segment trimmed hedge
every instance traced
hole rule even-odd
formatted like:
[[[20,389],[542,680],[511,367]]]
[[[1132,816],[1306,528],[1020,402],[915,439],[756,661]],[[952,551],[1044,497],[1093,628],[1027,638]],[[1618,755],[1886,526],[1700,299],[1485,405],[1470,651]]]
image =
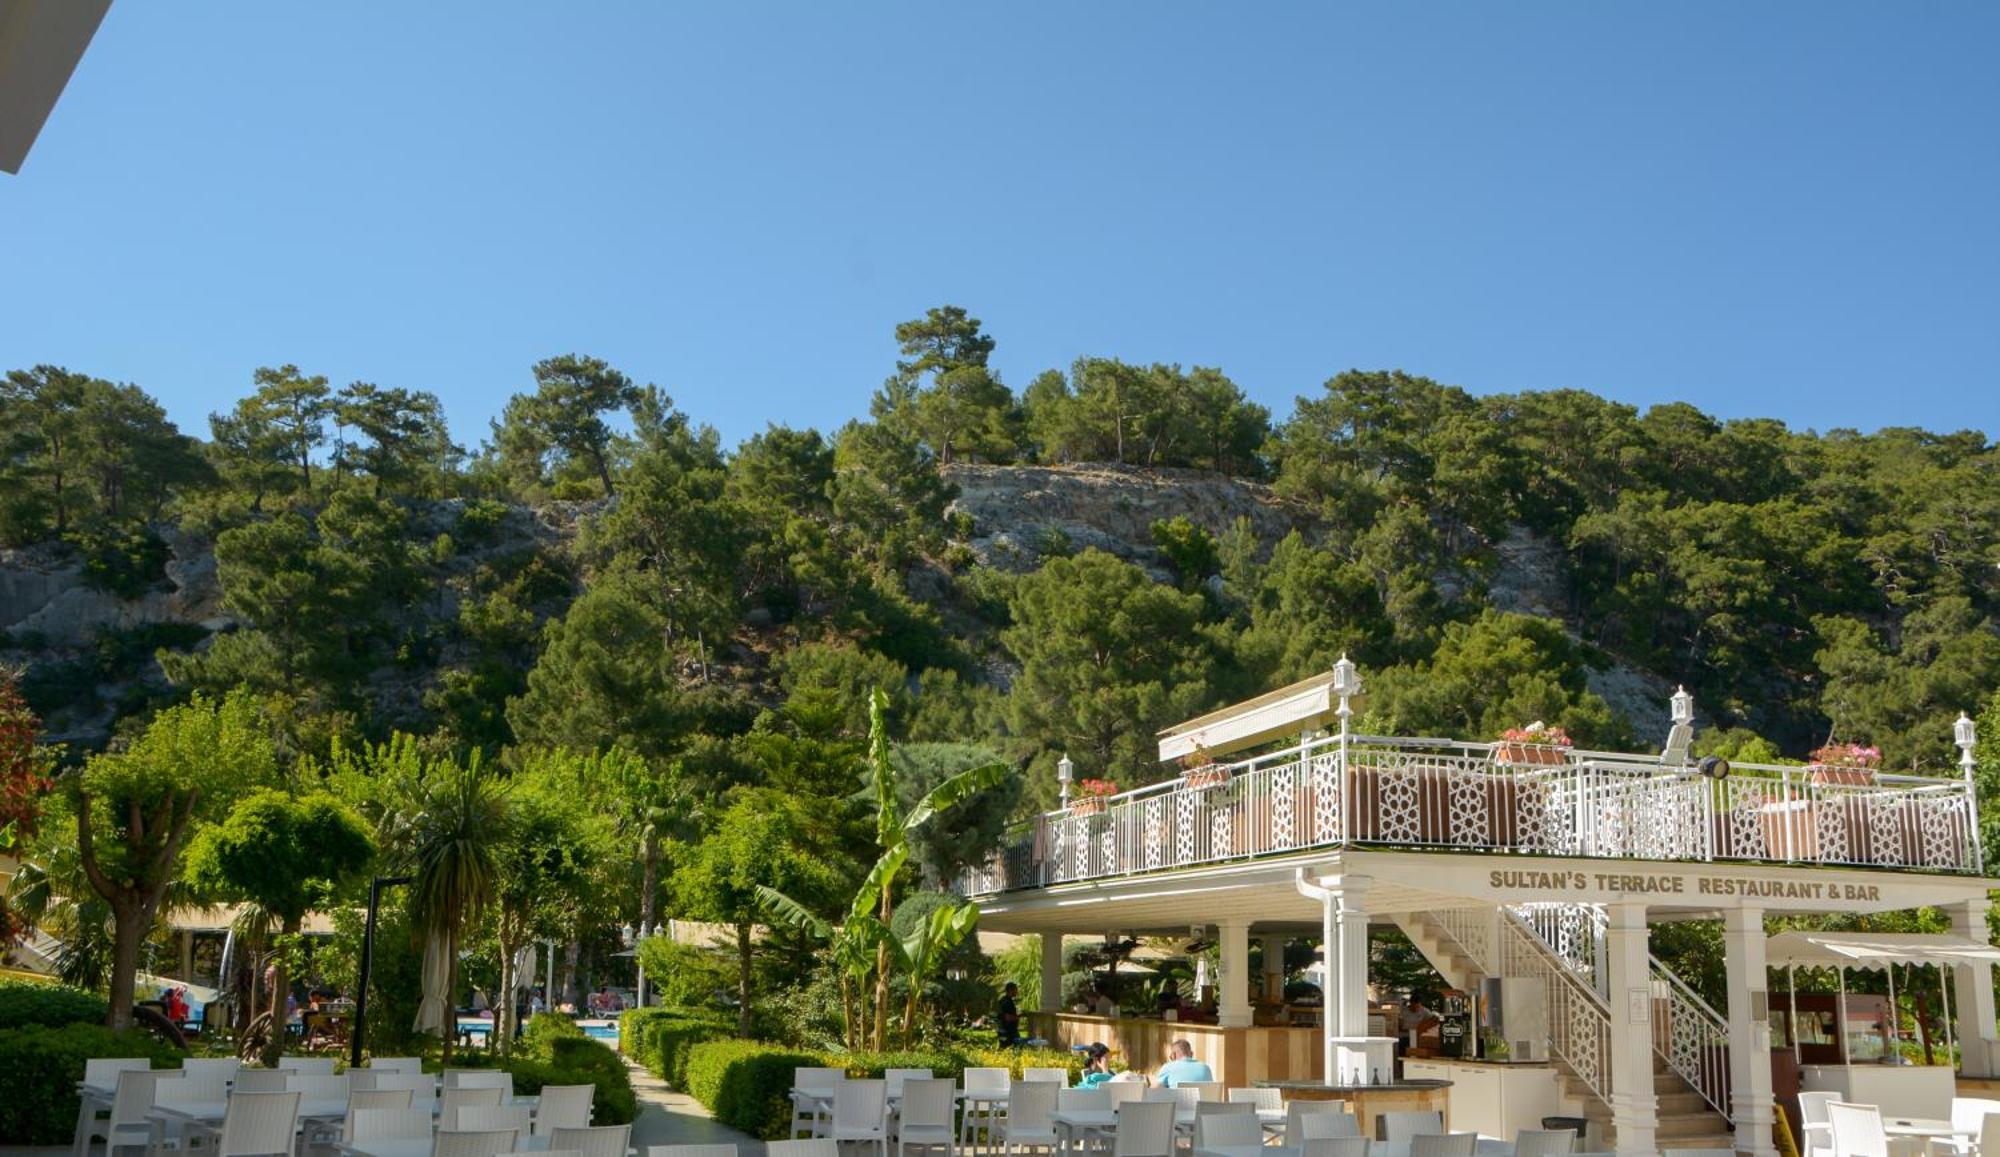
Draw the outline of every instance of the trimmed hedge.
[[[0,1031],[35,1025],[57,1027],[73,1024],[102,1024],[108,1016],[108,1003],[100,996],[68,985],[7,980],[0,980]]]
[[[620,1049],[676,1089],[686,1089],[688,1054],[695,1044],[731,1036],[731,1026],[718,1015],[700,1010],[666,1007],[651,1007],[626,1011],[620,1021]]]
[[[875,1053],[826,1054],[794,1049],[770,1043],[729,1039],[697,1042],[686,1050],[684,1091],[706,1106],[716,1119],[767,1140],[782,1137],[792,1115],[788,1093],[797,1067],[839,1067],[855,1078],[880,1078],[891,1068],[929,1068],[935,1076],[960,1079],[966,1067],[1002,1067],[1018,1078],[1026,1067],[1058,1067],[1068,1070],[1073,1085],[1080,1074],[1080,1061],[1066,1050],[982,1049],[959,1051],[930,1050]]]
[[[0,1098],[0,1145],[48,1146],[68,1143],[73,1135],[80,1102],[74,1085],[84,1077],[86,1059],[105,1057],[151,1057],[155,1068],[173,1067],[182,1054],[151,1035],[137,1031],[115,1032],[99,1024],[69,1024],[58,1027],[31,1025],[0,1032],[0,1088],[7,1094]]]
[[[514,1075],[517,1094],[537,1095],[544,1085],[595,1084],[593,1125],[628,1124],[637,1118],[638,1104],[626,1065],[609,1046],[588,1036],[566,1016],[543,1013],[530,1017],[512,1053],[493,1062],[477,1054],[454,1057],[454,1063],[476,1068],[488,1062]]]
[[[824,1065],[824,1056],[763,1042],[736,1040],[715,1040],[696,1044],[688,1051],[686,1092],[707,1107],[716,1120],[768,1141],[784,1137],[792,1109],[788,1095],[796,1068]]]

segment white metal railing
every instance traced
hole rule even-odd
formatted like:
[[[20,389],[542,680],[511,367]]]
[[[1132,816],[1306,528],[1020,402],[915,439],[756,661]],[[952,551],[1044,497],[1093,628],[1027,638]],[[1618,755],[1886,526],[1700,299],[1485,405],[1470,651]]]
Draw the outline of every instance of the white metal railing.
[[[1976,873],[1981,870],[1971,786],[1964,780],[1884,774],[1828,778],[1799,767],[1740,765],[1729,779],[1712,780],[1687,767],[1663,766],[1657,756],[1568,751],[1549,762],[1507,762],[1503,746],[1377,736],[1331,736],[1222,766],[1203,784],[1176,779],[1040,815],[1013,834],[993,860],[967,873],[960,886],[969,895],[1174,869],[1298,850],[1347,845],[1450,848],[1491,852],[1690,861],[1730,859],[1784,863],[1905,867],[1932,871]]]
[[[1522,917],[1509,910],[1455,909],[1432,913],[1437,923],[1485,975],[1541,979],[1545,990],[1549,1050],[1600,1099],[1608,1099],[1611,1092],[1610,1071],[1611,1020],[1607,1004],[1570,963],[1557,956]]]
[[[1729,1039],[1727,1021],[1655,956],[1650,958],[1652,1042],[1655,1050],[1666,1060],[1669,1069],[1681,1077],[1716,1111],[1731,1121],[1730,1104]]]

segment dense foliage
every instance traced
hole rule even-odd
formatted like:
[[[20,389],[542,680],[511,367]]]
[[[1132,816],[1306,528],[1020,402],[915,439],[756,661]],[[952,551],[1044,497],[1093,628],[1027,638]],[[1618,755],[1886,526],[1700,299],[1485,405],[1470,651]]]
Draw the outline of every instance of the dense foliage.
[[[99,1024],[73,1023],[58,1027],[31,1025],[0,1032],[0,1085],[8,1094],[0,1099],[0,1144],[40,1146],[67,1145],[73,1135],[80,1108],[76,1084],[84,1078],[87,1059],[106,1057],[150,1057],[155,1068],[173,1067],[180,1054],[149,1034],[132,1031],[115,1031]]]
[[[32,1025],[59,1026],[76,1022],[101,1022],[109,1010],[102,996],[67,985],[0,979],[0,1032]]]

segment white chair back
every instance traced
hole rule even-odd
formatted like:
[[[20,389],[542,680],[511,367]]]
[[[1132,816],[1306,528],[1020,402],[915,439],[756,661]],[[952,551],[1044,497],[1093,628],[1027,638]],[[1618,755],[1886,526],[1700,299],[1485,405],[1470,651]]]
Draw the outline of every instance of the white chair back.
[[[162,1075],[170,1070],[129,1069],[118,1072],[116,1088],[111,1107],[110,1126],[113,1130],[123,1127],[139,1127],[147,1124],[146,1115],[154,1107],[157,1089]]]
[[[1573,1129],[1541,1130],[1524,1129],[1517,1132],[1515,1143],[1515,1157],[1563,1157],[1572,1153],[1575,1147],[1576,1135]]]
[[[1166,1102],[1131,1102],[1117,1106],[1112,1157],[1174,1157],[1176,1105]]]
[[[1212,1080],[1183,1082],[1175,1088],[1189,1090],[1195,1102],[1206,1101],[1221,1102],[1227,1100],[1227,1087],[1225,1082]]]
[[[444,1087],[469,1089],[480,1088],[497,1088],[503,1090],[507,1097],[514,1096],[514,1083],[513,1074],[505,1070],[479,1069],[445,1070],[444,1077]]]
[[[1304,1143],[1308,1145],[1317,1141],[1361,1137],[1359,1117],[1347,1112],[1310,1112],[1298,1118],[1298,1128]]]
[[[1232,1103],[1250,1103],[1259,1111],[1283,1111],[1282,1091],[1276,1088],[1260,1087],[1233,1087],[1228,1090],[1228,1100]]]
[[[442,1090],[439,1118],[440,1129],[458,1130],[460,1113],[469,1108],[498,1106],[502,1102],[503,1090],[496,1088],[454,1088],[448,1087]]]
[[[221,1058],[190,1058],[182,1062],[183,1079],[188,1083],[183,1090],[188,1101],[219,1101],[225,1098],[230,1081],[234,1078],[241,1066],[238,1057]]]
[[[1314,1136],[1305,1132],[1301,1123],[1306,1117],[1329,1116],[1351,1117],[1344,1102],[1327,1100],[1294,1100],[1285,1103],[1286,1118],[1282,1144],[1297,1147]],[[1339,1135],[1359,1135],[1358,1120],[1353,1134],[1334,1134]]]
[[[1065,1088],[1057,1091],[1056,1106],[1059,1111],[1070,1112],[1097,1111],[1107,1110],[1113,1107],[1109,1090],[1111,1086],[1101,1085],[1094,1087]]]
[[[1263,1136],[1262,1126],[1255,1114],[1254,1107],[1245,1105],[1245,1112],[1200,1114],[1195,1121],[1196,1148],[1217,1148],[1239,1146],[1257,1146],[1262,1144]]]
[[[858,1080],[851,1079],[836,1086],[833,1091],[832,1127],[836,1135],[858,1133],[876,1134],[883,1128],[886,1110],[887,1080],[866,1079]]]
[[[91,1086],[115,1091],[118,1084],[118,1074],[127,1071],[144,1071],[152,1068],[149,1058],[136,1058],[91,1058],[86,1060],[84,1083]]]
[[[1887,1137],[1883,1129],[1879,1107],[1835,1101],[1826,1105],[1834,1157],[1888,1157]]]
[[[255,1068],[244,1068],[235,1073],[232,1092],[278,1092],[287,1091],[292,1074],[282,1070]]]
[[[294,1091],[238,1094],[230,1097],[219,1140],[210,1153],[215,1157],[290,1157],[298,1127],[298,1116],[301,1094]]]
[[[1069,1069],[1054,1067],[1024,1067],[1021,1080],[1031,1082],[1052,1082],[1061,1087],[1068,1087],[1070,1080]]]
[[[420,1057],[373,1057],[368,1061],[367,1068],[377,1072],[422,1073],[422,1062]]]
[[[629,1144],[630,1129],[628,1125],[576,1128],[561,1128],[551,1131],[550,1150],[574,1150],[583,1157],[624,1157]]]
[[[884,1078],[887,1097],[897,1098],[902,1095],[904,1084],[911,1079],[932,1079],[933,1071],[928,1068],[892,1068],[885,1071]]]
[[[1735,1149],[1697,1148],[1669,1148],[1662,1151],[1662,1157],[1737,1157]]]
[[[1110,1107],[1115,1107],[1122,1104],[1144,1100],[1150,1086],[1143,1080],[1114,1080],[1094,1086],[1106,1095]]]
[[[941,1079],[911,1079],[905,1082],[899,1117],[901,1127],[943,1127],[948,1129],[954,1124],[956,1104],[956,1086],[949,1078]]]
[[[349,1143],[372,1139],[428,1139],[432,1135],[433,1117],[427,1108],[373,1108],[351,1109],[344,1129],[344,1139]]]
[[[1368,1157],[1371,1141],[1359,1136],[1344,1136],[1314,1139],[1306,1141],[1301,1152],[1301,1157]]]
[[[346,1100],[350,1092],[347,1077],[343,1074],[316,1074],[286,1073],[286,1089],[301,1093],[303,1102]]]
[[[356,1114],[361,1112],[411,1109],[413,1093],[409,1090],[386,1090],[367,1089],[350,1091],[348,1102],[348,1110],[343,1125],[342,1138],[352,1138]],[[431,1118],[427,1106],[422,1110],[427,1126]]]
[[[463,1108],[459,1110],[457,1129],[474,1132],[507,1129],[515,1130],[523,1141],[530,1136],[531,1110],[525,1105],[502,1104],[504,1105]]]
[[[535,1116],[535,1135],[545,1135],[557,1128],[579,1128],[590,1126],[595,1089],[593,1084],[575,1085],[546,1085],[541,1090]]]
[[[494,1157],[514,1151],[519,1139],[519,1133],[512,1129],[478,1131],[441,1129],[436,1135],[433,1147],[433,1157]]]
[[[1469,1132],[1447,1134],[1437,1133],[1418,1134],[1410,1138],[1410,1157],[1473,1157],[1478,1134]]]
[[[334,1073],[337,1058],[330,1056],[287,1056],[281,1057],[275,1068],[280,1070],[308,1074],[326,1075]]]
[[[769,1141],[765,1146],[767,1157],[840,1157],[838,1143],[829,1138],[810,1138]]]
[[[995,1095],[1006,1092],[1010,1088],[1011,1074],[1007,1068],[975,1066],[963,1069],[962,1086],[965,1093],[979,1095]]]
[[[1953,1096],[1950,1119],[1955,1129],[1968,1136],[1978,1135],[1988,1114],[2000,1112],[2000,1100]]]
[[[433,1075],[417,1072],[384,1071],[373,1076],[373,1088],[378,1091],[391,1090],[403,1090],[413,1093],[413,1103],[426,1104],[437,1099],[438,1079]]]
[[[1129,1101],[1137,1101],[1147,1103],[1166,1103],[1178,1106],[1189,1102],[1189,1098],[1181,1091],[1168,1087],[1145,1087],[1135,1096],[1129,1096],[1123,1099],[1114,1099],[1114,1106]]]
[[[1006,1128],[1010,1133],[1043,1132],[1052,1129],[1050,1114],[1056,1109],[1060,1096],[1070,1090],[1060,1088],[1049,1082],[1025,1079],[1012,1084],[1006,1115]]]
[[[1377,1122],[1383,1140],[1390,1142],[1406,1142],[1421,1134],[1444,1134],[1443,1116],[1440,1111],[1388,1111],[1378,1115]]]
[[[709,1144],[679,1144],[655,1145],[647,1147],[644,1157],[739,1157],[739,1146],[732,1143],[713,1143]]]
[[[2000,1112],[1988,1114],[1984,1119],[1978,1134],[1978,1154],[2000,1154]]]
[[[793,1087],[804,1090],[814,1090],[829,1089],[847,1079],[845,1071],[839,1068],[825,1067],[797,1067],[794,1071]]]

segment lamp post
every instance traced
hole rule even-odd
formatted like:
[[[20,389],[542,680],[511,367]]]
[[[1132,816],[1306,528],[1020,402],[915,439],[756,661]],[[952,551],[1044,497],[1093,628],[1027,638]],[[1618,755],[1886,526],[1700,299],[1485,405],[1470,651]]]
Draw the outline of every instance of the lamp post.
[[[1684,686],[1679,686],[1670,701],[1671,713],[1671,721],[1677,725],[1692,724],[1694,717],[1694,704],[1692,695],[1686,691]]]
[[[1339,786],[1341,822],[1344,828],[1350,821],[1351,811],[1347,790],[1352,707],[1351,698],[1361,693],[1361,680],[1356,665],[1343,653],[1333,668],[1331,689],[1338,698],[1337,712],[1340,724],[1339,741]],[[1322,1017],[1326,1015],[1327,1003],[1322,999]]]
[[[1965,796],[1971,842],[1976,868],[1983,871],[1983,850],[1980,839],[1978,813],[1974,782],[1976,763],[1973,753],[1977,743],[1977,729],[1975,721],[1962,711],[1954,726],[1954,740],[1960,751],[1960,764],[1965,790]]]
[[[358,1068],[362,1065],[368,993],[371,978],[373,944],[377,928],[381,892],[385,887],[404,886],[414,882],[414,876],[376,877],[371,881],[368,907],[366,914],[363,943],[350,1044],[350,1068]]]
[[[1066,752],[1059,760],[1056,768],[1059,785],[1059,801],[1062,808],[1067,808],[1071,794],[1075,765]]]

